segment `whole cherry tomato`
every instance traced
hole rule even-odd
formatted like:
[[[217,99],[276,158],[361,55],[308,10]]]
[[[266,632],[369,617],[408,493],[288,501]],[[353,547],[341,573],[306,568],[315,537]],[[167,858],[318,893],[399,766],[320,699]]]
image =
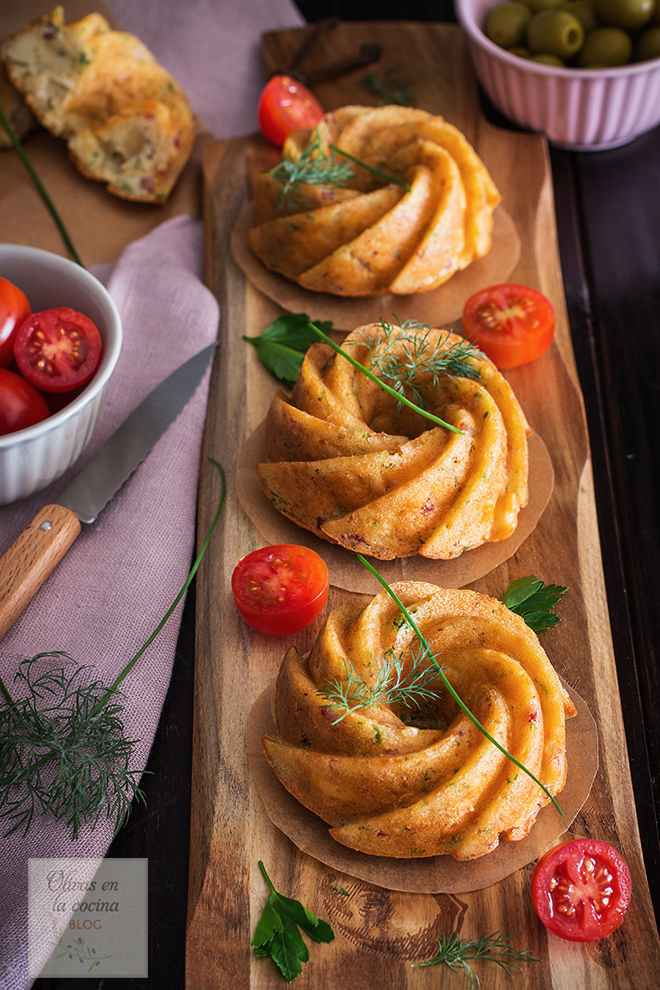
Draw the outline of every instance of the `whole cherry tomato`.
[[[0,277],[0,368],[8,368],[14,360],[13,346],[15,337],[21,324],[31,312],[31,308],[27,298],[22,290],[4,278]]]
[[[270,635],[283,636],[295,633],[313,621],[321,612],[327,600],[329,581],[327,566],[313,550],[298,545],[274,545],[257,550],[241,558],[232,574],[231,585],[236,605],[241,616],[256,631]]]
[[[549,348],[553,338],[555,322],[554,310],[548,299],[540,292],[532,288],[515,284],[502,284],[482,289],[470,297],[465,304],[462,319],[464,336],[472,341],[501,369],[509,369],[536,360]]]
[[[323,109],[311,92],[304,86],[293,78],[285,75],[275,75],[269,80],[261,94],[257,111],[259,125],[265,137],[280,148],[289,134],[300,129],[313,129],[324,115]]]
[[[603,841],[588,839],[578,839],[550,849],[538,862],[532,878],[531,892],[535,909],[541,921],[552,933],[566,940],[585,942],[596,941],[608,935],[621,925],[631,897],[631,876],[626,863],[615,849]]]
[[[43,396],[21,376],[6,369],[0,368],[0,437],[32,426],[47,418],[50,414],[49,408]]]
[[[98,329],[89,318],[69,308],[59,308],[33,314],[22,323],[14,342],[14,357],[21,373],[34,386],[46,392],[55,393],[67,392],[85,385],[92,377],[101,363],[102,343]]]

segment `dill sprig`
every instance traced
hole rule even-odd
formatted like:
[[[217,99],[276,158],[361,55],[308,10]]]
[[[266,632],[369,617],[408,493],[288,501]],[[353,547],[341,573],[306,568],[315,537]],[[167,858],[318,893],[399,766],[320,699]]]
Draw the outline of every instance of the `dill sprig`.
[[[347,186],[354,173],[353,164],[361,167],[385,181],[401,185],[410,193],[411,187],[405,181],[359,159],[331,143],[328,150],[324,149],[319,131],[315,128],[308,143],[296,158],[286,157],[270,170],[264,173],[271,176],[279,187],[278,198],[275,209],[276,214],[287,212],[302,212],[310,207],[310,201],[300,189],[300,185],[331,185],[343,188]],[[341,161],[342,157],[350,161]]]
[[[311,203],[298,188],[301,184],[314,185],[334,185],[344,188],[353,176],[353,168],[348,162],[340,160],[333,150],[329,155],[324,153],[318,131],[314,130],[308,144],[302,149],[298,158],[285,158],[266,173],[272,177],[279,187],[279,194],[275,212],[304,211]]]
[[[184,584],[155,630],[109,686],[96,679],[88,683],[90,666],[80,666],[70,673],[65,665],[44,667],[46,661],[59,659],[73,662],[68,654],[58,651],[44,652],[21,662],[15,677],[24,696],[15,701],[0,677],[0,691],[5,701],[0,705],[0,765],[3,769],[0,785],[0,818],[8,821],[6,836],[20,830],[27,834],[35,815],[53,815],[56,820],[66,819],[73,840],[77,839],[81,826],[90,822],[95,827],[104,811],[107,818],[115,820],[115,832],[121,828],[130,813],[132,799],[144,802],[144,794],[138,786],[141,772],[128,769],[137,741],[126,738],[122,715],[125,707],[118,701],[120,684],[162,629],[187,590],[200,564],[220,515],[226,494],[226,482],[222,466],[213,460],[220,471],[222,486],[217,510],[199,553]]]
[[[436,956],[424,962],[410,964],[415,967],[423,967],[441,964],[445,964],[454,972],[461,972],[470,979],[470,989],[480,988],[480,979],[468,962],[477,959],[493,962],[510,975],[514,975],[513,970],[522,971],[521,963],[540,962],[538,958],[531,955],[530,950],[517,950],[510,944],[514,935],[497,931],[489,935],[483,934],[478,939],[460,938],[456,932],[437,937],[438,951]]]
[[[534,774],[503,747],[476,718],[462,700],[449,681],[442,668],[438,663],[428,643],[411,615],[394,591],[373,565],[369,562],[359,553],[357,556],[362,565],[369,570],[382,586],[401,611],[405,619],[410,625],[424,649],[429,660],[436,665],[438,676],[449,694],[462,710],[485,737],[509,759],[534,781],[544,792],[548,796],[559,813],[563,818],[563,813],[557,801],[548,789]]]
[[[409,87],[411,82],[397,79],[401,72],[401,67],[395,63],[386,68],[381,76],[374,72],[367,73],[361,80],[362,85],[369,91],[380,98],[379,106],[393,105],[410,106],[413,102],[413,95]]]
[[[75,841],[83,821],[91,820],[96,825],[104,808],[108,818],[115,818],[117,831],[128,817],[133,797],[144,804],[144,794],[138,786],[140,772],[127,769],[137,741],[126,739],[121,717],[125,708],[118,701],[108,702],[96,710],[100,700],[108,694],[100,679],[86,685],[82,681],[89,667],[79,667],[71,673],[63,667],[41,669],[45,660],[58,658],[73,662],[68,654],[57,651],[37,655],[21,662],[15,679],[28,694],[0,711],[0,762],[5,772],[0,781],[0,818],[6,819],[10,826],[5,836],[19,830],[27,834],[35,814],[51,814],[57,819],[65,819]]]
[[[347,351],[335,342],[310,321],[309,325],[315,333],[319,337],[358,370],[402,404],[439,426],[452,432],[463,435],[463,431],[439,418],[421,406],[414,403],[399,391],[384,381],[350,355]]]
[[[329,702],[329,710],[337,715],[332,724],[337,724],[353,712],[362,708],[387,704],[396,704],[409,709],[420,706],[420,702],[435,700],[440,696],[438,691],[432,687],[439,679],[437,658],[433,656],[433,663],[429,665],[425,646],[420,646],[416,654],[411,651],[412,663],[410,670],[406,673],[403,653],[396,654],[393,648],[388,649],[382,658],[377,658],[377,673],[374,683],[369,685],[356,671],[351,660],[344,659],[346,678],[327,679],[324,686],[316,691]]]
[[[33,181],[46,206],[51,214],[66,245],[73,258],[81,267],[85,267],[78,254],[73,244],[69,234],[58,212],[35,170],[0,105],[0,120],[12,143],[18,155]]]
[[[406,388],[416,404],[426,410],[426,399],[417,381],[423,373],[430,375],[431,385],[434,390],[438,389],[442,378],[453,377],[476,379],[480,378],[480,370],[472,361],[481,356],[476,346],[466,339],[460,339],[448,347],[443,347],[451,335],[449,331],[434,344],[430,339],[431,328],[415,320],[400,321],[397,327],[381,317],[380,324],[383,332],[381,337],[373,338],[363,330],[349,345],[363,344],[368,348],[371,356],[370,369],[381,379],[387,380],[397,392],[404,396]]]

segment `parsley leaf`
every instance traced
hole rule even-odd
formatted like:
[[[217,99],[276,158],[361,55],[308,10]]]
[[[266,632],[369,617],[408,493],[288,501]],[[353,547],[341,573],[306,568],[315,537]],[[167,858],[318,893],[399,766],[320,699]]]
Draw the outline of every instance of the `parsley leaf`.
[[[270,955],[287,982],[292,982],[302,971],[302,962],[307,962],[309,958],[309,950],[301,935],[300,928],[316,942],[331,942],[335,937],[333,930],[327,922],[320,920],[298,901],[279,894],[275,889],[262,862],[259,860],[259,866],[270,889],[270,893],[251,943],[256,955],[261,957]]]
[[[538,632],[555,626],[561,619],[552,611],[568,589],[564,586],[553,584],[545,585],[534,574],[511,582],[501,600],[510,610],[521,616],[534,632]]]
[[[299,373],[305,353],[312,343],[318,342],[318,338],[310,327],[310,320],[306,313],[287,313],[277,318],[259,337],[243,337],[255,347],[262,362],[275,377],[292,387]],[[318,320],[314,324],[327,333],[332,329],[332,322]]]

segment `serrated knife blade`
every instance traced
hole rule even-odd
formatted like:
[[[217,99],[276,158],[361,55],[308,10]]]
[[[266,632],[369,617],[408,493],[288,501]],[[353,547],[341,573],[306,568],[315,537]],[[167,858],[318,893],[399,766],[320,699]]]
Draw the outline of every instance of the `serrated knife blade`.
[[[197,388],[216,348],[215,342],[191,358],[155,387],[117,429],[59,497],[57,503],[45,506],[0,559],[0,641],[78,536],[82,523],[92,523],[114,495],[135,470],[156,443],[178,416]]]

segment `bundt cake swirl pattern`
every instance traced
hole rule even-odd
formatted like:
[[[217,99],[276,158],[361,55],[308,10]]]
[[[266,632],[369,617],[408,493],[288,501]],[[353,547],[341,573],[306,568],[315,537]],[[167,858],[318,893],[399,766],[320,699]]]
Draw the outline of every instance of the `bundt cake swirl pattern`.
[[[376,107],[346,106],[326,115],[313,133],[298,131],[283,146],[283,162],[304,163],[295,197],[283,201],[281,185],[271,173],[261,173],[257,184],[255,222],[247,237],[252,251],[268,268],[313,291],[352,297],[425,292],[436,288],[491,249],[493,212],[501,198],[484,164],[461,132],[442,118],[422,110],[397,106]],[[352,163],[353,175],[343,186],[321,181],[324,174],[339,163]],[[317,166],[317,178],[313,179],[314,162]]]
[[[278,737],[261,737],[265,755],[283,785],[296,799],[332,826],[329,833],[341,844],[371,855],[408,858],[449,854],[459,860],[475,859],[493,850],[501,840],[524,839],[549,798],[534,781],[496,748],[458,707],[438,679],[433,697],[408,708],[385,702],[341,712],[328,695],[327,686],[358,678],[368,687],[375,686],[384,665],[401,656],[404,678],[419,661],[419,641],[407,620],[385,590],[364,607],[356,602],[332,611],[307,660],[292,647],[284,658],[277,681],[274,706]],[[443,590],[427,583],[401,582],[392,587],[410,613],[452,686],[481,724],[555,796],[562,790],[566,778],[565,719],[576,711],[537,638],[524,621],[498,601],[468,590]]]
[[[314,344],[308,351],[291,396],[279,390],[272,403],[266,421],[265,461],[256,465],[259,482],[277,510],[300,526],[333,543],[382,560],[419,555],[448,560],[486,542],[506,539],[516,528],[519,510],[526,505],[528,496],[527,422],[508,382],[482,353],[473,348],[467,361],[470,377],[421,370],[412,383],[429,411],[462,432],[451,432],[408,410],[326,344]],[[386,349],[392,361],[410,362],[421,346],[438,357],[465,343],[462,338],[439,329],[417,328],[412,330],[381,323],[358,328],[345,339],[343,349],[368,369]]]

